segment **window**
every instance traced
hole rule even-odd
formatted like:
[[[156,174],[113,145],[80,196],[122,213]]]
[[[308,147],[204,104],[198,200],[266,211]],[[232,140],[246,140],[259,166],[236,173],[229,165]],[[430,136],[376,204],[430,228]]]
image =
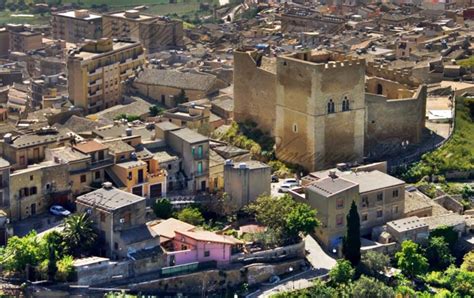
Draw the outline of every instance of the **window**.
[[[32,174],[30,177],[30,181],[31,181],[35,178],[34,177]]]
[[[34,186],[30,188],[30,195],[38,194],[37,193],[37,188],[38,187]]]
[[[293,132],[296,133],[298,132],[298,128],[296,123],[294,123],[293,126]]]
[[[203,147],[204,146],[200,145],[198,147],[198,158],[202,158],[203,156]]]
[[[393,214],[398,214],[399,210],[397,205],[393,206],[393,210],[392,208]]]
[[[383,199],[383,193],[378,193],[377,196],[377,201],[382,201]]]
[[[399,193],[398,188],[397,190],[393,190],[392,195],[394,197],[398,197],[399,195]]]
[[[168,170],[171,170],[172,168],[172,164],[168,164]]]
[[[192,147],[192,154],[194,157],[195,153],[195,149],[196,148]]]
[[[210,255],[210,251],[204,251],[204,257],[209,257]]]
[[[363,196],[362,199],[362,207],[369,207],[369,203],[368,198],[367,196]]]
[[[98,152],[98,160],[100,161],[104,159],[104,151],[102,150]]]
[[[115,242],[114,245],[114,249],[117,250],[119,249],[119,246],[117,242]]]
[[[96,171],[95,174],[95,179],[100,179],[101,178],[101,174],[100,171]]]
[[[332,99],[330,99],[327,104],[327,110],[328,114],[333,113],[335,113],[335,105]]]
[[[342,111],[349,111],[350,109],[350,103],[348,98],[346,97],[348,96],[345,96],[342,103]]]
[[[368,214],[362,214],[362,218],[361,216],[362,222],[364,222],[368,220]]]
[[[202,162],[199,162],[198,165],[197,170],[198,174],[201,174],[203,171],[203,167]]]
[[[377,218],[381,218],[383,215],[383,211],[381,210],[377,210]]]
[[[342,226],[343,224],[343,220],[344,216],[341,214],[340,214],[336,216],[336,226]]]
[[[344,200],[342,198],[338,198],[336,201],[336,207],[337,209],[341,209],[344,208]]]
[[[181,250],[187,250],[187,246],[183,244],[181,244]]]
[[[80,181],[81,183],[85,183],[86,181],[86,175],[81,175],[80,177]]]
[[[101,212],[100,213],[100,220],[101,222],[105,222],[105,217],[106,219],[105,213]]]

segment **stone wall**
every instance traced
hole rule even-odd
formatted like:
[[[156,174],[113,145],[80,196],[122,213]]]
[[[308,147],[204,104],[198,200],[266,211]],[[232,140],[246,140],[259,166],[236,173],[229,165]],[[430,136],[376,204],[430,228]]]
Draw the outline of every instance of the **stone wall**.
[[[305,244],[303,240],[299,243],[295,244],[268,250],[247,254],[242,253],[238,254],[232,255],[231,262],[244,262],[248,261],[269,262],[277,260],[282,257],[291,258],[289,257],[298,258],[304,258],[305,254]]]
[[[423,130],[425,125],[426,102],[427,90],[426,86],[420,86],[412,98],[394,99],[389,99],[385,96],[369,93],[366,94],[367,115],[366,113],[367,121],[365,137],[365,146],[368,152],[372,151],[377,146],[383,144],[400,144],[404,141],[408,140],[410,144],[417,143],[421,140]]]
[[[257,51],[234,51],[234,119],[238,122],[243,122],[249,120],[255,122],[261,130],[273,134],[275,122],[276,86],[276,74],[270,70],[258,66],[262,58]]]
[[[251,286],[266,282],[274,275],[281,275],[289,272],[290,266],[296,272],[301,271],[305,265],[305,261],[300,259],[276,264],[256,264],[250,265],[236,269],[224,270],[212,270],[204,271],[173,277],[166,278],[135,284],[130,284],[129,287],[132,291],[155,292],[164,292],[197,293],[205,293],[209,291],[217,291],[235,287],[245,283]]]

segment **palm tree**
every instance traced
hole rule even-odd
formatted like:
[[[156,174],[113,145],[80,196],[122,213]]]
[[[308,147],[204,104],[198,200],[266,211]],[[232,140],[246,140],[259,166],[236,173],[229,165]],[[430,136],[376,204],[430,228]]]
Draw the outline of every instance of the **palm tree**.
[[[97,233],[94,228],[92,220],[91,221],[86,213],[76,214],[72,215],[65,220],[65,226],[63,231],[64,243],[67,249],[72,256],[76,257],[89,254],[94,245],[97,238]]]

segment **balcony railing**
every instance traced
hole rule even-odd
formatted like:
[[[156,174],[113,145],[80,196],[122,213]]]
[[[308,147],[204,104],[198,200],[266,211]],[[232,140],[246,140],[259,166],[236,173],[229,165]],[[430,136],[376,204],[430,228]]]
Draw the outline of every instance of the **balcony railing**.
[[[92,170],[96,169],[110,166],[114,164],[113,159],[113,158],[109,157],[111,158],[107,158],[100,160],[92,161],[90,166],[91,170]]]

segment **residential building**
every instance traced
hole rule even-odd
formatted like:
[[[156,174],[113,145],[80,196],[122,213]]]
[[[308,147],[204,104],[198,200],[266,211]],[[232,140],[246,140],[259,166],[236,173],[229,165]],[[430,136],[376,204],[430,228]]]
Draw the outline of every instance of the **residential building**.
[[[94,185],[99,185],[106,180],[106,174],[105,170],[111,167],[114,163],[113,157],[109,155],[109,150],[107,146],[101,143],[94,140],[90,140],[86,141],[73,144],[72,148],[77,151],[91,157],[89,170],[92,175],[91,180]],[[86,179],[87,182],[87,176]]]
[[[172,48],[178,48],[183,46],[183,26],[182,21],[172,20],[166,17],[144,14],[136,10],[129,10],[110,13],[103,16],[103,36],[125,40],[139,41],[149,54],[151,53]]]
[[[91,169],[91,156],[74,149],[72,146],[67,146],[63,147],[48,149],[46,151],[46,159],[51,160],[57,163],[67,164],[72,196],[73,195],[75,197],[79,195],[91,191],[91,184],[94,180],[94,173],[90,171]]]
[[[40,49],[44,47],[42,40],[42,32],[35,32],[28,28],[23,25],[18,25],[8,24],[7,28],[9,32],[9,41],[10,39],[9,46],[10,52],[19,52],[26,53],[35,50]]]
[[[346,216],[349,212],[352,202],[356,203],[360,217],[362,235],[371,235],[372,228],[403,217],[404,213],[405,182],[378,170],[349,170],[342,168],[312,173],[302,179],[304,187],[290,192],[296,200],[306,203],[318,211],[317,216],[322,225],[316,229],[316,235],[326,248],[332,249],[339,247],[346,230]]]
[[[70,184],[68,168],[66,164],[60,164],[53,161],[46,161],[38,164],[31,165],[26,168],[17,170],[12,173],[10,177],[10,203],[9,214],[12,221],[22,220],[31,216],[47,212],[49,207],[53,204],[67,205],[70,201],[70,194],[71,188]]]
[[[181,160],[179,171],[179,175],[181,175],[184,182],[182,189],[190,192],[207,191],[209,186],[208,180],[209,178],[209,139],[206,137],[188,128],[180,128],[168,122],[158,123],[156,127],[157,131],[157,137],[165,140],[166,146],[170,148],[180,156]]]
[[[149,227],[156,234],[160,236],[161,245],[168,256],[168,266],[172,266],[181,265],[198,262],[200,263],[212,261],[217,263],[217,266],[223,266],[228,265],[231,261],[231,255],[244,243],[231,236],[217,234],[213,232],[199,230],[194,226],[173,218],[171,218]]]
[[[196,130],[200,128],[210,130],[209,123],[210,116],[211,114],[210,109],[210,105],[199,104],[193,103],[183,104],[178,105],[178,107],[170,109],[164,112],[161,118],[162,120],[170,122],[178,126],[182,127],[186,127]]]
[[[419,243],[425,240],[429,237],[429,226],[422,220],[415,216],[403,218],[393,221],[387,222],[387,232],[394,238],[390,240],[392,240],[401,243],[406,240],[410,240]]]
[[[71,135],[78,139],[82,139],[67,129],[56,129],[53,127],[45,127],[33,133],[16,136],[14,136],[10,133],[5,134],[4,138],[0,142],[0,153],[11,165],[14,170],[25,168],[30,165],[44,161],[46,148],[51,148],[62,147],[71,140]]]
[[[258,196],[265,194],[270,195],[271,193],[271,167],[259,161],[247,161],[234,164],[232,160],[226,160],[224,167],[224,192],[230,196],[230,209],[234,212],[255,201]]]
[[[0,58],[4,58],[8,57],[9,51],[9,33],[7,29],[8,28],[2,27],[4,28],[0,28]]]
[[[67,62],[68,76],[68,81],[73,83],[68,85],[69,97],[75,106],[83,108],[88,113],[94,113],[108,108],[121,102],[126,82],[129,78],[134,76],[134,71],[144,64],[145,61],[143,48],[138,42],[120,41],[114,41],[111,39],[101,39],[94,41],[90,41],[79,49],[69,54]]]
[[[76,198],[77,213],[87,213],[95,224],[99,232],[99,236],[105,243],[104,250],[106,256],[112,259],[126,258],[138,251],[146,249],[152,249],[160,245],[160,237],[149,230],[146,224],[146,205],[145,198],[114,188],[111,183],[106,182],[101,188]]]
[[[98,14],[92,13],[85,9],[77,10],[53,13],[51,19],[52,35],[54,39],[61,40],[72,43],[78,43],[82,42],[86,39],[100,39],[102,36],[102,16]]]
[[[183,72],[175,70],[157,69],[151,69],[147,68],[138,74],[137,78],[133,83],[134,89],[139,93],[155,100],[165,106],[170,107],[174,107],[183,102],[179,102],[179,95],[184,91],[187,101],[192,101],[217,95],[219,89],[224,86],[220,84],[215,76],[208,74],[187,72]]]
[[[10,164],[6,159],[0,158],[0,210],[5,210],[9,208],[10,204],[10,173],[11,169]]]

